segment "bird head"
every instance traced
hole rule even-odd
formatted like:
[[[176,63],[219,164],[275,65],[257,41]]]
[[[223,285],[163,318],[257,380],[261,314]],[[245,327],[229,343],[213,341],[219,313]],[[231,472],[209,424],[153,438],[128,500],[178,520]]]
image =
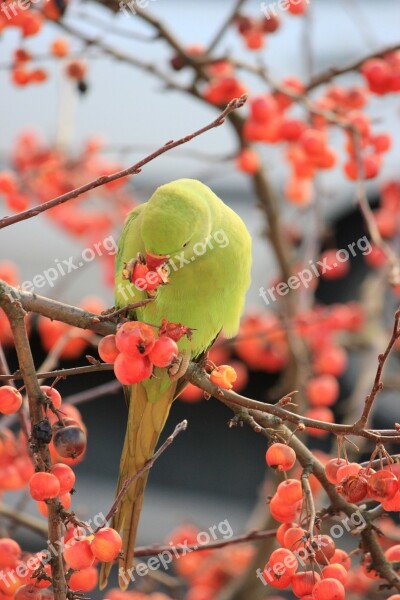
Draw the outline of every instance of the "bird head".
[[[147,263],[150,268],[154,268],[164,263],[168,258],[183,252],[187,255],[193,252],[193,246],[197,243],[205,240],[212,230],[212,223],[209,205],[204,196],[204,189],[208,190],[208,188],[196,180],[182,179],[160,186],[151,197],[143,214],[141,229],[142,237],[145,247]]]

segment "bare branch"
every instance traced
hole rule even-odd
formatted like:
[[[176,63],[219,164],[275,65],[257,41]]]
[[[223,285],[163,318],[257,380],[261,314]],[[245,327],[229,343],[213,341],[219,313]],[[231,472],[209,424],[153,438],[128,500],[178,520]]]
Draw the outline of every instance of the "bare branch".
[[[383,389],[383,385],[381,379],[384,366],[391,351],[394,345],[400,336],[400,310],[398,310],[395,315],[395,319],[392,334],[387,347],[384,353],[378,356],[378,365],[371,393],[367,396],[362,414],[360,418],[355,425],[357,427],[364,428],[367,422],[374,402],[379,392]]]
[[[217,127],[223,124],[227,116],[233,111],[243,106],[248,96],[244,95],[241,98],[232,100],[220,114],[217,118],[207,125],[194,132],[175,141],[171,140],[155,151],[137,163],[126,169],[119,171],[107,176],[102,176],[51,200],[48,201],[12,216],[3,217],[0,221],[0,229],[33,217],[54,207],[58,206],[87,192],[114,181],[130,175],[134,175],[140,173],[143,167],[159,156],[174,148],[182,145],[212,129]]]
[[[153,465],[165,450],[171,445],[174,440],[181,432],[186,430],[188,424],[186,420],[184,420],[177,425],[172,433],[165,441],[162,445],[154,454],[132,477],[125,481],[121,488],[110,509],[104,519],[103,525],[99,526],[96,531],[97,531],[106,525],[116,512],[122,500],[132,483],[134,483],[143,473],[152,468]]]
[[[400,44],[395,44],[377,52],[371,53],[361,59],[352,62],[342,67],[337,68],[333,67],[313,77],[309,82],[306,87],[307,92],[319,86],[330,82],[334,78],[341,75],[355,71],[358,71],[365,61],[371,58],[380,58],[391,52],[397,51],[400,47]]]

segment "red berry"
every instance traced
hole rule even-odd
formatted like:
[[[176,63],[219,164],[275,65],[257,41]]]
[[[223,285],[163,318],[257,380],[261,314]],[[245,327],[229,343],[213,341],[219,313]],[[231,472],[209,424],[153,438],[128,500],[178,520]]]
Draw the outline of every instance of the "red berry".
[[[361,68],[361,72],[367,80],[371,91],[380,95],[387,93],[390,89],[392,72],[388,63],[383,58],[374,58],[366,60]]]
[[[354,503],[359,502],[364,499],[367,495],[368,490],[367,487],[367,479],[360,474],[355,475],[351,475],[341,480],[339,484],[336,489],[340,493],[350,502]]]
[[[392,137],[388,134],[382,133],[371,136],[370,141],[376,153],[383,153],[388,151],[391,147],[392,143]]]
[[[21,557],[22,552],[21,548],[18,543],[14,540],[10,538],[0,538],[0,569],[8,568],[12,568],[16,566],[17,562]]]
[[[334,564],[339,563],[337,564],[343,565],[346,570],[348,572],[351,566],[351,559],[348,553],[341,549],[336,548],[334,554],[330,560],[330,564]]]
[[[179,351],[176,342],[167,336],[162,336],[156,340],[155,344],[150,353],[149,356],[150,361],[157,367],[165,367],[169,366],[172,362],[178,355]]]
[[[295,596],[302,598],[307,595],[312,593],[315,583],[319,581],[320,577],[318,573],[311,571],[305,571],[303,572],[295,573],[292,578],[291,585],[292,583],[292,590]]]
[[[22,404],[22,397],[19,391],[12,386],[5,385],[0,388],[0,412],[7,414],[11,414],[17,412],[21,408]]]
[[[75,570],[80,570],[88,568],[93,564],[95,558],[91,549],[91,541],[87,538],[80,538],[76,539],[73,537],[66,543],[63,554],[64,558],[69,567]]]
[[[253,50],[258,50],[264,47],[265,43],[265,39],[262,30],[258,26],[251,29],[244,34],[244,40],[248,49]]]
[[[334,280],[342,278],[349,273],[350,269],[349,257],[348,254],[340,255],[341,250],[333,249],[329,249],[322,253],[320,257],[320,263],[322,263],[320,267],[321,271],[321,278],[328,280]]]
[[[284,546],[284,537],[286,533],[289,529],[299,528],[301,527],[297,524],[293,522],[283,522],[278,528],[276,534],[276,538],[278,542],[281,546]]]
[[[295,554],[286,548],[278,548],[271,553],[268,563],[273,567],[274,571],[278,574],[282,574],[293,575],[296,571],[298,567],[298,561]]]
[[[325,150],[326,142],[325,134],[319,130],[310,128],[303,131],[300,137],[299,142],[305,152],[309,155],[313,156],[320,155]]]
[[[345,350],[338,346],[329,346],[317,354],[314,359],[314,369],[317,374],[329,374],[338,377],[344,372],[347,366],[347,354]]]
[[[100,357],[104,362],[109,363],[114,363],[116,359],[120,352],[116,345],[116,335],[110,334],[101,339],[98,345],[98,352]]]
[[[251,118],[257,122],[262,123],[268,121],[278,113],[278,107],[276,101],[271,95],[256,96],[251,102],[250,106],[250,110]]]
[[[57,410],[61,408],[62,401],[62,398],[60,394],[55,388],[48,386],[40,386],[41,391],[47,396]]]
[[[83,61],[77,60],[72,60],[67,66],[66,70],[67,76],[78,81],[83,80],[86,74],[87,70],[86,62],[85,64]]]
[[[276,493],[272,498],[269,505],[270,512],[274,519],[281,523],[287,523],[295,521],[299,516],[302,504],[301,501],[288,505],[289,504],[283,504],[281,497]]]
[[[139,357],[135,358],[131,358],[121,353],[114,362],[114,372],[117,379],[124,385],[129,385],[137,383],[151,376],[153,368],[153,365],[148,356]]]
[[[30,494],[34,500],[42,500],[54,498],[58,496],[60,492],[60,484],[58,479],[53,475],[49,473],[43,472],[38,472],[33,474],[30,480],[29,485]]]
[[[155,345],[155,338],[154,331],[152,327],[144,323],[133,321],[127,321],[117,331],[115,338],[116,346],[120,352],[129,357],[134,358],[140,358],[149,354]]]
[[[335,484],[338,482],[337,477],[337,473],[340,467],[348,464],[345,459],[334,458],[334,459],[329,460],[325,466],[325,474],[327,478],[330,483]]]
[[[328,579],[323,579],[316,583],[312,591],[312,596],[313,600],[345,600],[345,589],[343,585],[339,580],[331,578],[326,578]]]
[[[204,393],[202,389],[197,387],[190,383],[184,388],[184,389],[180,395],[179,399],[188,403],[195,403],[201,401],[203,397],[203,393]]]
[[[287,479],[278,485],[276,492],[281,498],[282,502],[286,504],[295,503],[303,499],[303,494],[302,488],[300,480],[295,479]]]
[[[316,406],[330,406],[336,402],[339,394],[339,385],[337,380],[334,376],[325,374],[315,377],[309,380],[306,387],[306,395],[311,405]]]
[[[395,474],[385,470],[381,470],[368,477],[368,493],[371,498],[379,502],[386,500],[391,500],[396,494],[398,490],[399,482]]]
[[[287,471],[291,469],[295,463],[296,459],[296,455],[293,449],[286,445],[281,443],[275,443],[269,447],[266,453],[266,461],[269,466],[278,470],[279,471]]]
[[[102,562],[109,562],[115,560],[118,556],[122,547],[122,541],[121,537],[117,531],[108,527],[99,530],[95,535],[91,543],[91,549],[96,559]]]
[[[253,174],[259,171],[261,164],[260,158],[258,154],[253,150],[249,148],[243,148],[237,156],[235,160],[235,164],[238,170],[249,174]]]
[[[163,283],[163,279],[160,272],[153,270],[149,267],[151,259],[146,263],[148,264],[143,264],[139,262],[134,266],[132,277],[132,283],[140,290],[145,291],[143,290],[151,291],[156,289],[159,285]],[[165,262],[166,259],[162,261]]]
[[[272,14],[265,17],[264,18],[261,25],[264,33],[273,33],[279,28],[280,24],[280,20],[278,16]]]
[[[60,483],[60,495],[64,494],[71,491],[74,486],[75,482],[75,475],[73,470],[67,465],[60,463],[51,466],[50,473],[56,476]]]
[[[346,568],[342,564],[336,563],[332,563],[322,568],[322,578],[324,579],[329,578],[333,578],[339,580],[344,586],[348,577]]]
[[[297,551],[301,548],[305,548],[306,532],[303,528],[296,526],[298,527],[292,527],[287,530],[284,536],[283,541],[283,546],[293,551],[293,552]]]
[[[341,482],[346,478],[350,476],[354,476],[358,475],[362,468],[358,463],[346,463],[346,464],[340,467],[337,471],[337,480],[339,483]]]
[[[287,118],[282,120],[280,127],[280,135],[281,139],[290,142],[295,142],[299,140],[306,128],[306,124],[302,121],[298,119],[292,118]]]
[[[291,203],[302,206],[306,206],[310,204],[313,198],[313,188],[312,184],[309,179],[305,178],[295,177],[291,177],[286,181],[285,186],[284,192],[286,197]]]
[[[291,14],[296,15],[301,15],[303,14],[307,11],[310,0],[289,0],[289,4],[287,9]]]
[[[73,572],[71,576],[68,581],[68,586],[72,591],[87,592],[93,591],[97,587],[98,579],[98,572],[95,566],[90,566],[90,567],[77,571]]]

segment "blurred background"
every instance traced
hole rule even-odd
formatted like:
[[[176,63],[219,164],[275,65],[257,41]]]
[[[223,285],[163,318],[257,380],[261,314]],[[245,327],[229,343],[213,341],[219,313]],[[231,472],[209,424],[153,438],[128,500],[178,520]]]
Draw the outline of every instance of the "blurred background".
[[[150,26],[129,12],[116,14],[93,2],[71,1],[63,18],[66,28],[47,22],[39,35],[21,39],[18,28],[7,27],[0,36],[0,168],[7,171],[15,158],[33,147],[51,148],[67,157],[75,171],[89,146],[99,148],[103,162],[92,162],[85,173],[73,174],[75,183],[85,183],[82,177],[131,165],[169,140],[190,133],[215,118],[216,109],[168,87],[150,73],[108,54],[87,41],[100,38],[104,46],[138,58],[143,64],[154,64],[184,85],[188,80],[188,72],[173,73],[170,64],[171,54],[164,42],[153,38]],[[271,284],[279,273],[265,234],[265,225],[250,178],[236,169],[233,158],[238,150],[237,138],[229,122],[189,143],[154,160],[121,188],[91,193],[88,199],[89,211],[104,212],[110,218],[103,227],[93,227],[89,214],[82,215],[82,200],[70,202],[72,214],[75,206],[82,226],[45,214],[0,231],[0,273],[14,263],[19,283],[29,281],[72,256],[78,263],[85,248],[110,236],[117,241],[125,214],[139,202],[146,201],[159,184],[181,177],[199,178],[242,216],[254,239],[252,285],[246,299],[246,310],[253,315],[266,309],[258,290]],[[236,535],[246,530],[259,511],[258,503],[265,495],[265,440],[246,427],[227,428],[232,413],[215,400],[175,401],[163,437],[184,417],[190,425],[152,468],[138,536],[138,544],[160,543],[179,523],[191,521],[204,530],[227,519]],[[331,67],[354,62],[376,51],[399,43],[400,6],[398,1],[312,0],[306,19],[283,13],[281,27],[254,56],[234,29],[226,34],[218,46],[220,54],[264,64],[277,81],[292,75],[304,80]],[[123,396],[111,373],[97,373],[60,382],[57,387],[66,401],[77,401],[89,434],[86,458],[77,468],[77,495],[72,507],[83,520],[108,509],[113,498],[127,415]],[[320,219],[327,222],[326,234],[317,243],[322,251],[333,239],[337,248],[343,248],[366,233],[354,200],[354,184],[345,179],[339,166],[318,176],[317,197]],[[148,11],[167,23],[184,46],[207,45],[232,9],[230,0],[151,0]],[[52,283],[39,286],[37,293],[70,303],[106,308],[113,305],[112,275],[113,255],[104,253]],[[289,172],[279,145],[261,145],[260,154],[287,228],[303,231],[298,253],[314,236],[315,218],[312,205],[301,210],[283,201],[283,186]],[[378,206],[381,184],[398,177],[400,144],[398,96],[390,95],[369,99],[368,114],[379,129],[390,132],[394,144],[379,175],[368,187],[371,203]],[[371,269],[360,255],[351,260],[351,271],[340,281],[319,281],[316,293],[319,305],[360,300]],[[49,75],[44,83],[24,87],[13,84],[9,73],[13,54],[18,47],[28,50]],[[335,414],[346,419],[346,402],[354,391],[354,380],[365,355],[376,357],[375,347],[351,346],[349,367],[340,379],[341,391]],[[64,74],[69,59],[55,59],[49,53],[49,45],[61,35],[69,40],[73,55],[89,63],[84,90]],[[280,374],[248,368],[241,393],[257,400],[272,399]],[[42,331],[32,328],[32,341],[36,365],[41,365],[47,354]],[[68,367],[86,363],[85,354],[97,356],[94,339],[69,361],[61,357],[59,365]],[[386,413],[378,417],[380,425],[397,413],[396,390],[385,394]],[[265,92],[265,86],[255,77],[245,73],[242,78],[256,95]],[[249,0],[242,11],[256,18],[262,18],[261,2]],[[239,359],[234,347],[225,343],[219,356],[229,361]],[[341,133],[333,130],[330,139],[340,157],[344,156]],[[343,86],[361,84],[361,75],[351,73],[338,79]],[[388,293],[378,299],[387,306],[388,321],[397,299]],[[329,450],[326,438],[311,440],[314,448]],[[50,182],[37,195],[42,200],[52,198]],[[0,194],[1,216],[11,213],[4,197]],[[26,543],[37,546],[37,538],[19,530]],[[97,397],[85,396],[85,391],[104,386]],[[17,366],[12,349],[7,354],[11,370]],[[16,494],[5,495],[4,502],[13,503]],[[28,502],[27,510],[35,515],[35,507]]]

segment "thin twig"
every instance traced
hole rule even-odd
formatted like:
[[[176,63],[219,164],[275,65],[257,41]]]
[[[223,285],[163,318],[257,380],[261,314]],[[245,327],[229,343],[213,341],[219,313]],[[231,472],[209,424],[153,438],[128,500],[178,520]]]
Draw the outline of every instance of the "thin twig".
[[[376,52],[371,53],[356,61],[354,61],[342,67],[336,68],[332,67],[314,76],[309,82],[306,87],[307,92],[323,84],[329,83],[334,78],[341,75],[355,71],[358,71],[365,61],[371,58],[379,58],[397,50],[400,49],[400,44],[396,44],[380,50]]]
[[[96,532],[107,524],[107,523],[117,511],[122,500],[132,483],[134,483],[143,473],[152,468],[153,465],[165,450],[171,445],[174,440],[181,432],[186,430],[188,424],[187,420],[184,420],[177,425],[172,433],[165,441],[162,445],[146,463],[130,478],[124,482],[110,509],[105,517],[102,525],[97,528]]]
[[[110,363],[99,363],[97,364],[77,367],[67,368],[44,372],[39,372],[35,375],[40,379],[45,379],[58,377],[63,379],[72,376],[79,376],[85,374],[89,374],[94,372],[109,371],[113,370],[114,366]],[[23,378],[20,371],[16,371],[15,373],[11,374],[0,375],[0,381],[5,380],[22,380]]]
[[[384,353],[378,356],[378,365],[371,393],[366,398],[364,408],[360,418],[355,425],[357,427],[364,428],[367,422],[374,402],[379,392],[383,389],[383,385],[381,379],[384,366],[387,359],[394,345],[400,336],[400,310],[398,310],[395,315],[395,319],[392,334],[387,347]]]
[[[276,536],[276,529],[271,530],[259,531],[254,531],[244,534],[236,536],[223,540],[218,540],[202,545],[190,544],[177,547],[169,545],[154,545],[135,548],[135,557],[149,556],[159,554],[165,551],[170,551],[173,547],[174,554],[185,554],[188,552],[222,548],[231,545],[272,538]]]

